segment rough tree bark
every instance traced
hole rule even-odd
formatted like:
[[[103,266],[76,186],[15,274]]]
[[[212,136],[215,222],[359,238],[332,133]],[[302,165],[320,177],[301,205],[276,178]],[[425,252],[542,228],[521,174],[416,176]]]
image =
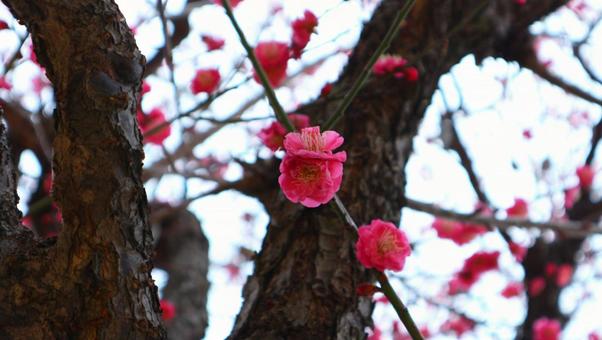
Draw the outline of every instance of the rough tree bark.
[[[345,136],[344,148],[348,154],[340,196],[357,223],[366,223],[376,217],[398,222],[404,201],[405,168],[412,146],[412,138],[437,86],[438,79],[463,57],[472,53],[479,60],[487,56],[503,55],[518,35],[526,34],[530,23],[553,11],[567,1],[555,0],[528,2],[524,7],[507,0],[489,1],[484,10],[478,10],[483,1],[447,0],[419,1],[389,51],[405,57],[421,69],[421,80],[415,85],[384,78],[372,79],[352,104],[337,129]],[[246,176],[255,178],[257,189],[245,193],[258,197],[266,207],[271,219],[261,250],[255,261],[255,272],[247,281],[243,293],[245,300],[231,335],[230,339],[360,339],[364,337],[364,328],[370,324],[371,303],[369,299],[356,297],[355,290],[357,285],[369,279],[369,275],[358,265],[352,250],[353,234],[330,205],[315,209],[304,209],[285,200],[277,187],[277,168],[275,164],[260,163],[253,167],[247,167]],[[384,0],[365,27],[348,65],[333,90],[333,94],[345,92],[375,49],[396,12],[404,2],[400,0]],[[336,102],[319,100],[297,111],[310,114],[314,121],[324,121],[336,106]]]
[[[165,332],[162,326],[156,289],[150,276],[152,239],[148,223],[146,195],[141,180],[143,149],[135,118],[136,103],[145,62],[123,17],[114,2],[109,0],[58,0],[24,1],[3,0],[15,17],[27,27],[32,36],[37,57],[54,86],[57,103],[55,115],[57,133],[54,142],[54,196],[63,213],[64,228],[57,240],[39,241],[21,227],[10,213],[3,225],[0,264],[0,337],[8,339],[34,338],[131,339],[165,339]],[[14,201],[8,209],[15,209]]]

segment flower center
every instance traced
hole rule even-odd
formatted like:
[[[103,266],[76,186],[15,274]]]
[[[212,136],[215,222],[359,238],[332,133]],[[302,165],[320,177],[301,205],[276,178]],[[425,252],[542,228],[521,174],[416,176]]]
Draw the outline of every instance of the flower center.
[[[320,169],[316,166],[312,164],[305,164],[299,167],[296,178],[301,181],[307,183],[315,181],[319,176],[319,173]]]
[[[378,254],[382,256],[387,254],[393,251],[397,248],[394,237],[391,232],[386,232],[378,239],[377,244],[377,250]]]

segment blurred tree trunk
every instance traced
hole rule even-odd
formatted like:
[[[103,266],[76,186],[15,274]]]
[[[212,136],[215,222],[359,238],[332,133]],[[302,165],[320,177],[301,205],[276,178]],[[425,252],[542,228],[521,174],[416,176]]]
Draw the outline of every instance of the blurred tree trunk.
[[[464,56],[474,54],[478,60],[488,56],[503,56],[527,39],[530,23],[553,11],[566,1],[530,1],[523,7],[510,0],[491,1],[479,10],[484,1],[450,0],[419,1],[387,53],[400,54],[420,69],[420,80],[415,84],[390,77],[373,77],[352,104],[336,130],[346,137],[343,148],[348,154],[340,197],[355,220],[360,224],[379,218],[397,222],[404,203],[405,169],[412,147],[412,139],[437,86],[439,78]],[[370,299],[356,297],[356,286],[371,279],[354,258],[353,234],[331,204],[311,210],[286,202],[277,185],[277,165],[268,162],[246,167],[247,181],[254,177],[257,188],[246,192],[262,200],[271,218],[261,250],[255,260],[255,273],[248,279],[243,292],[245,301],[237,319],[230,339],[362,339],[367,326],[371,325],[370,317],[372,308]],[[384,0],[366,26],[346,68],[330,96],[335,97],[346,92],[381,40],[404,0]],[[324,121],[335,109],[338,103],[325,99],[320,99],[296,111],[311,115],[314,122]]]

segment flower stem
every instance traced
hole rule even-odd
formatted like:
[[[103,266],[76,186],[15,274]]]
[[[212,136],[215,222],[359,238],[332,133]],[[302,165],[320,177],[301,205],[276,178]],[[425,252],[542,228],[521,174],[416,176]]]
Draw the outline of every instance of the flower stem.
[[[354,83],[335,112],[322,126],[324,130],[328,130],[334,127],[334,126],[344,114],[346,110],[358,93],[370,74],[372,68],[378,59],[390,45],[403,21],[407,16],[413,7],[415,0],[408,0],[400,10],[394,20],[380,44],[363,69],[359,76]]]
[[[253,49],[248,42],[243,32],[234,16],[231,5],[229,0],[223,0],[222,2],[225,9],[226,13],[237,33],[243,46],[246,51],[248,56],[252,63],[254,68],[258,75],[265,90],[266,95],[275,113],[277,120],[289,131],[295,131],[295,128],[288,118],[284,110],[280,104],[264,70],[254,54]]]
[[[378,280],[380,283],[382,291],[388,299],[394,308],[409,334],[413,340],[422,340],[424,339],[411,316],[407,308],[403,303],[390,284],[387,277],[383,272],[379,272],[377,276]]]

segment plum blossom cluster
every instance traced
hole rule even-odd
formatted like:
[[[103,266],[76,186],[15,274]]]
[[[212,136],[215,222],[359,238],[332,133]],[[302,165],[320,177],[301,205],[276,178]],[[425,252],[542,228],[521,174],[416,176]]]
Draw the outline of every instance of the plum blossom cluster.
[[[458,339],[464,334],[468,332],[473,330],[475,326],[475,322],[474,321],[463,316],[454,315],[441,326],[440,330],[444,333],[451,333],[455,334]]]
[[[440,218],[436,218],[432,224],[432,228],[437,232],[438,237],[445,239],[448,239],[461,246],[471,241],[478,236],[487,232],[487,228],[482,225],[470,223],[464,223]]]
[[[290,44],[284,42],[274,41],[266,41],[258,43],[254,49],[254,53],[260,65],[265,72],[271,86],[276,87],[280,86],[286,78],[286,72],[289,58],[300,58],[303,50],[307,45],[318,24],[318,20],[314,13],[306,9],[302,18],[295,19],[292,23],[292,35]],[[254,70],[253,76],[256,82],[261,83],[257,70]]]
[[[408,61],[401,56],[391,55],[382,55],[376,62],[372,68],[372,72],[377,76],[392,75],[396,78],[402,78],[410,82],[414,82],[418,80],[419,76],[419,72],[417,68],[412,66],[408,66]]]
[[[284,139],[283,144],[286,153],[280,165],[280,174],[278,181],[286,198],[293,202],[312,208],[329,202],[340,188],[343,174],[343,163],[346,159],[346,152],[342,151],[338,152],[332,152],[342,145],[344,140],[342,136],[333,131],[320,132],[320,126],[303,128],[300,132],[292,132],[287,134]]]
[[[544,318],[540,318],[534,322],[532,332],[533,330],[533,340],[556,340],[560,339],[561,329],[561,325],[559,321],[554,319]]]
[[[359,262],[366,268],[373,268],[381,272],[385,270],[401,271],[405,265],[406,258],[411,254],[411,249],[409,241],[405,233],[399,229],[394,224],[378,219],[373,219],[370,224],[361,226],[358,231],[359,237],[355,245],[356,255]]]
[[[293,21],[291,26],[293,31],[291,42],[291,54],[293,58],[298,59],[300,58],[303,50],[307,45],[310,39],[311,34],[314,33],[315,29],[318,24],[318,20],[314,13],[308,10],[304,11],[304,16]]]
[[[456,274],[449,283],[449,294],[456,294],[466,292],[477,282],[484,273],[498,268],[498,260],[500,253],[500,251],[486,252],[481,251],[474,254],[466,260],[460,271],[456,273]]]

